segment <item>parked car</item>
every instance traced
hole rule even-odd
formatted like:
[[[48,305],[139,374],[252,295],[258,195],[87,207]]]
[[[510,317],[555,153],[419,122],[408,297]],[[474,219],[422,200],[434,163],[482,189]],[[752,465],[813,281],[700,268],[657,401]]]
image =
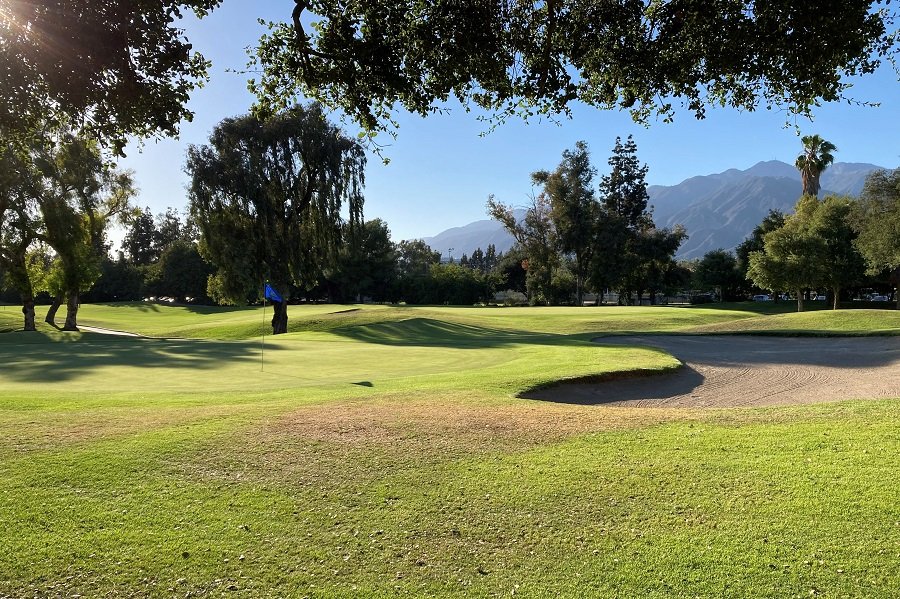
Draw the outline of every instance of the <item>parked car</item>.
[[[885,302],[889,301],[889,297],[882,295],[875,295],[871,296],[870,301],[881,302]]]
[[[812,299],[815,301],[824,301],[826,300],[826,296],[824,295],[817,295]]]
[[[755,295],[752,297],[752,301],[760,301],[758,302],[772,301],[772,299],[769,295],[763,294],[759,294],[761,295]]]

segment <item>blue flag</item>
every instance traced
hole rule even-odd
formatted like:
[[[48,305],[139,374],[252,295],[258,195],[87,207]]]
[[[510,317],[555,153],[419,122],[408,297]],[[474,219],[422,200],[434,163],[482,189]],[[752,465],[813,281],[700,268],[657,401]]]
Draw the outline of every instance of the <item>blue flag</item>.
[[[281,296],[271,287],[269,283],[265,283],[265,298],[269,300],[281,303],[283,300]]]

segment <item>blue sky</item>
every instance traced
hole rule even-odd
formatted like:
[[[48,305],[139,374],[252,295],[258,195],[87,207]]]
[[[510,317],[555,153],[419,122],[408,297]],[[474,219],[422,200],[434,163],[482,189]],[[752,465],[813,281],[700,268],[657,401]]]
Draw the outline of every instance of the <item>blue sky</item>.
[[[673,124],[656,122],[647,127],[633,123],[627,113],[609,112],[581,106],[575,108],[573,118],[558,125],[545,121],[510,121],[483,137],[486,126],[460,106],[450,106],[449,114],[422,118],[400,113],[398,137],[383,152],[392,161],[386,167],[377,156],[370,156],[367,173],[365,218],[383,218],[388,224],[395,240],[427,236],[486,217],[485,204],[489,193],[508,204],[525,205],[532,190],[529,177],[532,171],[556,167],[562,151],[581,139],[588,142],[596,167],[602,173],[616,136],[635,135],[640,159],[649,165],[648,183],[673,185],[691,176],[714,173],[734,167],[744,169],[760,161],[776,159],[791,163],[801,149],[796,129],[785,126],[785,114],[772,111],[742,113],[729,109],[711,109],[703,122],[681,113]],[[136,202],[160,213],[170,206],[183,209],[187,204],[184,162],[187,145],[205,143],[212,128],[223,118],[246,113],[254,99],[246,89],[246,76],[234,72],[246,66],[246,47],[253,45],[264,30],[255,19],[288,20],[292,3],[226,0],[222,6],[201,22],[189,16],[184,24],[189,40],[213,63],[210,84],[195,93],[189,105],[195,113],[194,122],[182,124],[180,138],[130,146],[120,165],[133,170],[141,192]],[[900,88],[895,71],[886,67],[875,75],[855,83],[850,95],[859,100],[882,103],[878,109],[837,103],[819,108],[814,122],[797,122],[803,134],[818,133],[838,146],[837,161],[868,162],[888,167],[900,166]]]

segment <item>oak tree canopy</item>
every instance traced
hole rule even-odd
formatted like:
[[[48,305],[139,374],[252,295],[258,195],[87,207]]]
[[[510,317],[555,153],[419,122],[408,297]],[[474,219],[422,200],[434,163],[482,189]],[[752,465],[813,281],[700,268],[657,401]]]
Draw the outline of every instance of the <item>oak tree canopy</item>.
[[[262,38],[253,60],[263,73],[251,83],[264,112],[292,105],[298,93],[344,111],[370,133],[393,128],[392,113],[400,107],[423,116],[441,110],[444,102],[454,97],[467,107],[482,107],[500,120],[511,115],[566,114],[575,101],[603,109],[627,109],[638,122],[657,116],[670,121],[679,105],[702,119],[708,106],[730,106],[738,109],[777,108],[805,116],[820,102],[845,99],[846,78],[871,72],[894,53],[894,15],[882,1],[852,0],[838,3],[729,0],[437,0],[426,2],[419,0],[297,0],[290,21],[270,24],[270,32]]]
[[[190,46],[177,22],[188,9],[201,17],[221,3],[217,0],[0,0],[0,131],[7,135],[51,127],[61,122],[78,127],[120,152],[130,134],[139,137],[176,135],[180,121],[193,117],[186,106],[190,93],[206,79],[208,62]]]

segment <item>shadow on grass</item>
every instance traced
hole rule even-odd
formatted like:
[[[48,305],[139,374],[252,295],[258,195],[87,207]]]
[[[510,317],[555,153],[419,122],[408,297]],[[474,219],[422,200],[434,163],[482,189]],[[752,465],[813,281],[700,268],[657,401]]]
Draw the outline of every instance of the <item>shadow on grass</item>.
[[[900,372],[900,340],[894,337],[793,337],[758,335],[670,335],[608,336],[595,338],[594,342],[601,346],[652,347],[661,349],[686,363],[731,367],[751,365],[758,366],[811,366],[854,369],[859,368],[889,368],[889,373]]]
[[[114,302],[112,303],[102,303],[90,304],[94,306],[100,306],[110,308],[127,308],[132,310],[136,310],[140,312],[160,312],[160,305],[152,302]]]
[[[259,343],[255,341],[235,342],[133,338],[88,333],[54,334],[40,332],[6,334],[0,340],[0,363],[4,364],[2,377],[19,382],[57,382],[73,380],[97,368],[118,366],[151,369],[216,369],[227,363],[232,365],[259,361]],[[266,346],[265,353],[281,351],[278,346]]]
[[[192,313],[205,315],[226,313],[250,310],[256,309],[255,307],[241,306],[218,306],[191,304],[185,304],[161,302],[115,302],[111,303],[96,303],[90,305],[111,308],[126,308],[143,312],[160,312],[162,308],[171,308],[175,309],[179,308]]]
[[[455,347],[466,348],[490,348],[523,343],[549,345],[568,345],[584,342],[567,336],[484,327],[426,318],[413,318],[398,321],[334,328],[332,333],[367,343],[400,346]]]
[[[731,310],[753,312],[761,315],[793,314],[797,312],[797,300],[782,300],[778,302],[753,302],[749,301],[702,304],[683,306],[688,309],[700,309]],[[889,310],[896,309],[896,305],[891,302],[855,301],[840,301],[839,308],[843,310],[872,309]],[[804,305],[804,312],[832,311],[832,303],[819,300],[805,300]]]

